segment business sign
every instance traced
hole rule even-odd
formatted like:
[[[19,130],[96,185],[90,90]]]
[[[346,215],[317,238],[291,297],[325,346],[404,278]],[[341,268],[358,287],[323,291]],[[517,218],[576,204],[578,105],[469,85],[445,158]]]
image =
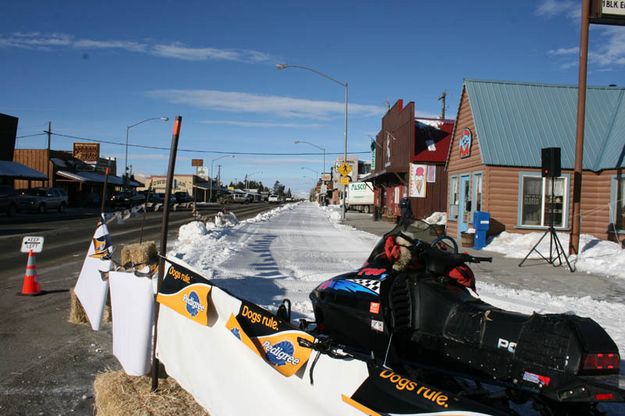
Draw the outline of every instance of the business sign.
[[[206,279],[194,272],[184,267],[177,264],[167,262],[166,272],[159,292],[157,296],[157,301],[161,304],[167,306],[185,317],[202,325],[208,325],[209,299],[209,295],[213,286],[208,284]]]
[[[589,19],[591,23],[599,24],[618,25],[625,25],[625,0],[592,0],[591,4],[590,19]]]
[[[426,198],[426,190],[427,186],[426,181],[426,176],[428,167],[427,165],[415,164],[411,163],[409,169],[409,191],[408,196],[411,197]]]
[[[73,157],[77,159],[81,160],[85,162],[97,162],[99,158],[100,152],[100,143],[73,143]]]
[[[21,250],[19,250],[23,253],[27,253],[31,251],[34,253],[41,253],[43,248],[44,242],[44,237],[40,236],[25,236],[22,241]]]
[[[471,153],[472,137],[472,133],[470,129],[466,128],[462,130],[462,135],[459,142],[460,156],[461,159],[470,157]]]
[[[206,180],[208,180],[209,175],[209,171],[208,167],[204,166],[200,166],[196,167],[196,176],[198,176]]]
[[[192,167],[198,167],[203,166],[203,159],[192,159]]]
[[[331,174],[329,173],[322,173],[321,176],[321,180],[325,182],[331,181]]]
[[[276,316],[250,302],[243,301],[237,315],[231,314],[226,327],[232,334],[249,348],[261,357],[277,371],[287,377],[294,375],[305,365],[312,351],[311,349],[300,345],[299,338],[310,342],[314,342],[314,337],[306,332],[297,330]]]

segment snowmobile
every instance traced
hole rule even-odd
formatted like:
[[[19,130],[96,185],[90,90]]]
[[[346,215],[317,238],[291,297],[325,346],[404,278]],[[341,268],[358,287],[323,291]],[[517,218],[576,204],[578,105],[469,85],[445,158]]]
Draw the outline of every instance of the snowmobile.
[[[425,222],[415,220],[397,226],[383,237],[360,269],[334,277],[322,283],[310,293],[315,316],[314,334],[319,341],[309,347],[328,354],[337,351],[372,362],[379,366],[426,381],[430,384],[489,404],[494,410],[511,409],[510,404],[531,403],[541,415],[586,415],[601,414],[596,405],[601,402],[625,402],[624,380],[619,376],[620,356],[616,344],[599,324],[592,319],[566,314],[524,314],[503,310],[480,300],[475,291],[475,279],[467,264],[493,260],[459,252],[457,243]]]

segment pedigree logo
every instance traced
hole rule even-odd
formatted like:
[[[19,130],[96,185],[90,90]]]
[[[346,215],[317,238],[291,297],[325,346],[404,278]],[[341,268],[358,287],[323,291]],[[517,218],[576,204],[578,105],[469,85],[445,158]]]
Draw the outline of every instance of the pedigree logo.
[[[191,291],[189,295],[184,294],[182,299],[186,306],[187,311],[192,317],[196,317],[200,312],[204,312],[206,309],[204,305],[202,304],[198,295],[195,291]]]
[[[278,366],[287,365],[285,364],[297,365],[301,362],[299,359],[294,357],[293,355],[295,351],[294,347],[292,343],[287,341],[283,341],[273,345],[268,341],[264,341],[262,345],[265,351],[266,357],[269,362],[274,365]]]
[[[426,386],[420,385],[414,381],[397,374],[390,370],[384,370],[380,372],[379,377],[393,384],[396,389],[400,391],[412,392],[420,397],[420,398],[428,400],[444,408],[448,408],[447,402],[449,399],[447,395],[443,394],[443,392]]]

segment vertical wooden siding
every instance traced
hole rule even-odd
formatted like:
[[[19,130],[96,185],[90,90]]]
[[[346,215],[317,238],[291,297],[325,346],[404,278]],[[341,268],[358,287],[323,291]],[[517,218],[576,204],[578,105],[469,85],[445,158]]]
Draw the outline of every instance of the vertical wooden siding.
[[[48,176],[48,181],[31,181],[31,185],[34,187],[43,186],[54,186],[54,173],[52,164],[49,160],[48,149],[15,149],[14,157],[14,161],[20,163],[38,171]],[[27,189],[29,181],[25,180],[16,180],[14,185],[16,189]]]

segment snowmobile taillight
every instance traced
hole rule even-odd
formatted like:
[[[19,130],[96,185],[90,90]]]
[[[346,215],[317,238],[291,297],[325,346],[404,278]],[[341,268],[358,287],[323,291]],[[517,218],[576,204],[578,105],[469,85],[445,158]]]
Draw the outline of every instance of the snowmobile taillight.
[[[618,372],[620,365],[620,358],[618,354],[612,353],[595,353],[584,355],[582,363],[582,370],[589,371],[602,371],[606,370],[612,372]]]
[[[607,401],[614,400],[614,394],[612,393],[599,393],[595,394],[595,399],[598,401]]]

